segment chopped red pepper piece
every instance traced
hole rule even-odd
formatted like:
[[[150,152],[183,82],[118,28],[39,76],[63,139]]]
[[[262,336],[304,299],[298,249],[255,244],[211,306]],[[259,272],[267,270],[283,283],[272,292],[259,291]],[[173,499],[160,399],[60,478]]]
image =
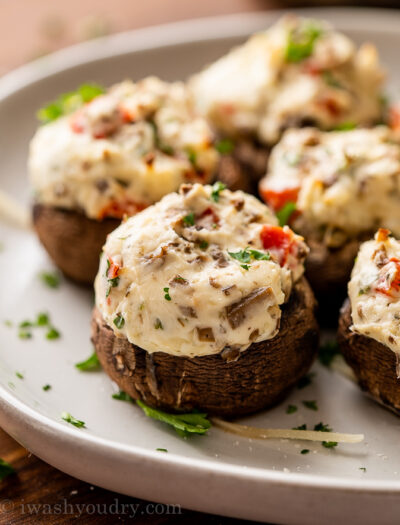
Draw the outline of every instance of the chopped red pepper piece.
[[[389,127],[395,131],[400,131],[400,106],[398,105],[390,107],[389,112]]]
[[[282,227],[271,225],[264,225],[260,233],[260,237],[263,244],[264,249],[275,253],[278,257],[280,265],[283,266],[287,261],[288,256],[290,253],[294,243],[293,236],[293,232],[287,227]]]
[[[279,191],[263,187],[261,187],[260,192],[261,196],[266,203],[273,208],[274,211],[278,211],[284,207],[288,202],[297,202],[298,195],[300,190],[300,187],[287,188]]]
[[[146,208],[148,205],[142,203],[138,203],[133,201],[129,199],[125,199],[124,201],[112,201],[101,210],[98,217],[99,220],[102,220],[107,217],[112,218],[122,219],[125,215],[132,216]]]
[[[379,281],[376,287],[376,291],[386,295],[390,297],[397,297],[400,291],[400,260],[394,257],[392,257],[384,268],[385,270],[379,279]]]
[[[108,258],[109,266],[107,272],[107,278],[109,279],[113,279],[118,276],[120,268],[120,266],[115,263],[109,256]]]
[[[330,97],[324,97],[326,98],[321,98],[318,102],[317,100],[317,105],[328,112],[331,116],[335,117],[340,115],[341,113],[341,109],[337,102],[334,98]]]

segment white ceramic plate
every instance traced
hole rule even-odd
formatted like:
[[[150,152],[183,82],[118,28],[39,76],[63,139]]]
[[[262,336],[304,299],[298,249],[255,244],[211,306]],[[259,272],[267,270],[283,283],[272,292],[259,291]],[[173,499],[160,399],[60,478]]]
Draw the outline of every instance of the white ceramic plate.
[[[74,363],[90,355],[89,322],[93,298],[91,292],[64,281],[58,290],[47,289],[38,278],[38,273],[52,266],[32,233],[0,225],[0,237],[3,247],[0,257],[0,320],[20,321],[34,318],[39,311],[47,311],[62,334],[61,340],[48,341],[38,328],[31,340],[19,340],[16,327],[0,326],[0,425],[36,455],[65,472],[94,484],[126,494],[212,513],[279,523],[348,523],[357,524],[394,523],[400,513],[400,420],[364,397],[350,381],[315,364],[313,385],[293,392],[287,401],[272,410],[247,419],[253,425],[290,428],[306,422],[310,426],[322,421],[338,431],[365,433],[365,443],[358,445],[341,445],[335,450],[324,449],[320,444],[280,441],[258,442],[232,436],[212,428],[207,436],[184,441],[168,428],[145,417],[138,407],[111,399],[114,387],[103,372],[83,373],[74,368]],[[0,186],[27,205],[29,193],[25,167],[29,139],[36,126],[34,112],[44,102],[84,81],[94,81],[109,84],[125,77],[139,78],[151,73],[169,79],[184,78],[240,41],[248,34],[269,25],[280,13],[251,14],[188,22],[127,33],[70,48],[21,68],[0,80]],[[400,83],[398,65],[400,14],[393,12],[347,9],[307,11],[309,15],[327,18],[358,41],[371,40],[376,43],[391,74],[391,90],[393,94]],[[78,429],[60,420],[62,410],[86,422],[87,429]],[[318,400],[319,409],[316,413],[303,407],[302,400]],[[288,415],[284,412],[288,403],[299,405],[298,413]],[[53,388],[46,392],[41,389],[48,382]],[[312,451],[306,455],[299,454],[304,447]],[[169,453],[157,452],[158,447],[168,449]],[[16,378],[16,372],[23,373],[24,379]]]

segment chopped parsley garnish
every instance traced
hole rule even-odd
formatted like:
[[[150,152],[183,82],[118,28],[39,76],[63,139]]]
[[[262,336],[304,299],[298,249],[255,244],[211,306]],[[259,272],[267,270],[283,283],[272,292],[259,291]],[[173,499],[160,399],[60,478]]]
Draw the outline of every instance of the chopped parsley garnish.
[[[22,380],[23,378],[24,380],[24,375],[22,373],[18,372],[15,373],[16,377],[17,377]]]
[[[309,400],[311,401],[305,400],[307,401],[302,401],[303,405],[307,408],[311,410],[317,411],[318,409],[317,402],[314,400]]]
[[[219,181],[216,181],[212,187],[211,198],[214,202],[218,202],[219,200],[221,190],[222,192],[226,187],[227,186],[223,183]]]
[[[38,110],[37,117],[41,122],[45,124],[53,121],[76,110],[84,104],[91,101],[98,96],[104,93],[105,89],[100,86],[95,84],[83,84],[74,91],[60,95],[56,100]]]
[[[157,409],[151,408],[138,399],[136,402],[146,415],[147,416],[172,426],[181,437],[188,437],[194,434],[205,434],[211,426],[210,422],[207,418],[207,414],[194,412],[185,414],[170,414]]]
[[[325,71],[322,73],[322,77],[327,85],[339,89],[343,89],[343,86],[335,77],[330,71]]]
[[[348,122],[344,122],[335,126],[333,129],[335,131],[348,131],[353,130],[357,127],[356,123],[349,121]]]
[[[32,333],[26,330],[20,330],[18,333],[18,337],[21,339],[28,339],[32,338]]]
[[[42,389],[44,391],[48,391],[52,388],[50,384],[47,384],[43,386]]]
[[[292,428],[292,430],[307,430],[307,425],[305,424],[303,424],[297,427]]]
[[[1,458],[0,459],[0,481],[4,480],[4,479],[10,475],[15,473],[15,471],[13,467],[7,462]]]
[[[367,470],[366,467],[359,467],[359,471],[360,470],[364,472],[368,471]]]
[[[13,325],[12,321],[10,320],[5,320],[4,323],[4,325],[8,327],[12,327]]]
[[[166,288],[163,288],[164,293],[165,293],[164,297],[167,301],[171,301],[171,297],[169,293],[169,287],[164,287]]]
[[[200,240],[199,246],[201,250],[206,250],[208,248],[209,244],[207,241],[203,240],[201,242]]]
[[[288,223],[293,213],[296,209],[296,203],[290,201],[285,204],[280,210],[276,212],[276,217],[278,218],[279,224],[282,227]]]
[[[155,322],[154,327],[156,329],[163,329],[163,325],[160,319],[158,317]]]
[[[133,400],[131,396],[123,391],[120,391],[117,393],[112,394],[112,398],[115,399],[123,401],[133,402]]]
[[[320,347],[318,357],[321,364],[327,367],[329,367],[334,359],[336,355],[340,354],[339,347],[337,341],[328,341]]]
[[[298,383],[297,386],[298,389],[302,389],[308,386],[312,383],[312,378],[313,378],[315,374],[313,373],[309,373],[301,378]]]
[[[97,355],[94,351],[93,353],[90,357],[83,361],[76,363],[75,366],[78,369],[82,371],[90,371],[99,370],[100,368],[100,363],[98,359]]]
[[[56,272],[44,272],[46,271],[39,273],[39,276],[42,282],[49,287],[54,289],[59,287],[60,283],[60,277],[58,273]]]
[[[229,139],[225,138],[215,143],[215,149],[222,155],[231,153],[234,149],[235,145],[233,141]]]
[[[332,430],[327,424],[323,424],[322,421],[314,426],[314,430],[316,431],[325,432],[332,432]],[[323,441],[322,444],[325,448],[333,448],[337,446],[339,442],[329,441]]]
[[[78,428],[84,428],[86,423],[73,417],[71,414],[67,412],[63,412],[61,415],[61,418],[65,421],[73,425]]]
[[[358,295],[363,295],[369,292],[371,288],[370,285],[368,285],[359,289]]]
[[[167,452],[168,452],[168,450],[164,448],[156,448],[156,451]]]
[[[290,405],[292,404],[288,405],[287,409],[286,410],[286,414],[291,414],[297,412],[298,409],[296,405]]]
[[[188,159],[191,164],[195,167],[196,167],[197,155],[197,154],[194,150],[188,149],[190,150],[187,150]]]
[[[256,250],[247,248],[236,252],[227,252],[233,259],[245,264],[241,264],[241,267],[245,269],[245,270],[249,270],[250,266],[247,264],[254,260],[271,260],[270,252],[263,252]]]
[[[195,223],[195,217],[193,212],[191,212],[183,217],[182,219],[185,226],[193,226]]]
[[[296,29],[292,30],[289,34],[286,50],[286,61],[288,62],[297,63],[309,57],[313,53],[315,41],[321,36],[322,32],[321,28],[314,23],[310,22],[306,22]]]
[[[37,317],[36,324],[38,326],[47,326],[49,323],[49,317],[47,313],[39,313]]]
[[[46,334],[46,337],[48,340],[52,340],[60,338],[60,334],[58,330],[53,327],[50,327]]]
[[[124,326],[125,322],[125,321],[124,317],[120,314],[119,314],[114,318],[113,322],[115,326],[119,329],[120,329]]]
[[[310,451],[309,449],[302,449],[301,452],[302,455],[308,454]]]
[[[109,259],[107,259],[107,265],[105,275],[107,277],[108,287],[106,293],[106,297],[108,297],[113,287],[117,287],[120,279],[119,276],[116,276],[112,278],[108,278],[108,273],[111,265]]]

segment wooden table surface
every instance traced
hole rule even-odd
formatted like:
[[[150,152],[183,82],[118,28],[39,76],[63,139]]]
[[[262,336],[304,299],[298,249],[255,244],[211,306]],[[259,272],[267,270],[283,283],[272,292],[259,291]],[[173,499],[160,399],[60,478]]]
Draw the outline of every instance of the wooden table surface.
[[[71,0],[65,2],[55,2],[51,0],[0,0],[0,33],[3,44],[0,48],[0,75],[35,57],[94,36],[177,20],[228,13],[261,10],[280,6],[281,2],[264,0],[203,0],[196,2],[185,0],[146,0],[146,2],[127,0]],[[32,455],[0,429],[0,457],[12,464],[16,471],[15,475],[10,476],[0,483],[0,524],[40,523],[59,524],[75,521],[100,524],[133,522],[137,524],[172,524],[189,523],[194,525],[207,523],[211,525],[241,523],[237,520],[202,514],[182,509],[180,514],[169,514],[167,507],[150,505],[146,502],[124,496],[84,483],[57,470]],[[16,31],[25,37],[15,39]]]

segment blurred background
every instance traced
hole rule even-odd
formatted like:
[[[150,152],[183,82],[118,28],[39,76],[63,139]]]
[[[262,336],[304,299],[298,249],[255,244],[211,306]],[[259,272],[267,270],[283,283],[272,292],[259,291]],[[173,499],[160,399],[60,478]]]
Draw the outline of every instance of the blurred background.
[[[353,2],[340,1],[332,2],[322,0],[310,2],[267,0],[202,0],[197,2],[188,0],[52,0],[0,0],[0,33],[1,37],[0,56],[0,75],[29,61],[66,46],[114,33],[142,27],[186,19],[232,13],[294,7],[345,5],[389,7],[400,7],[400,0],[394,1],[377,0],[373,1]]]

